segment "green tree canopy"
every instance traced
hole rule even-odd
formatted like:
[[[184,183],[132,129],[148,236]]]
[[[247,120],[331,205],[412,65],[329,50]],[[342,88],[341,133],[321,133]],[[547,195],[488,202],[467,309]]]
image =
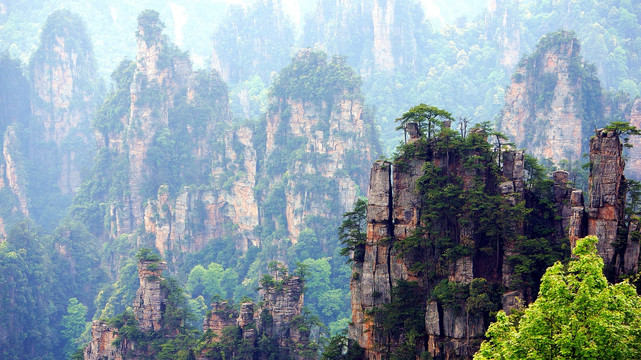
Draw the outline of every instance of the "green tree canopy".
[[[548,269],[542,279],[538,299],[523,312],[515,311],[509,316],[502,311],[497,314],[497,321],[490,326],[486,334],[489,339],[482,343],[480,351],[474,356],[474,360],[501,359],[641,359],[641,298],[637,295],[635,287],[627,282],[610,285],[603,274],[603,260],[597,253],[596,247],[597,237],[591,236],[579,240],[573,252],[578,258],[565,265],[558,262]]]
[[[452,116],[448,111],[429,105],[428,105],[422,103],[411,108],[399,118],[394,120],[401,123],[396,129],[397,130],[406,129],[407,123],[414,122],[418,124],[419,130],[422,137],[426,135],[429,139],[435,131],[437,126],[441,126],[444,121],[452,121],[454,120]]]
[[[75,298],[70,298],[67,308],[67,314],[63,316],[61,324],[62,329],[61,333],[65,342],[64,349],[64,354],[69,359],[81,344],[81,336],[87,325],[85,320],[87,313],[87,307],[81,303]]]
[[[637,129],[633,124],[632,126],[629,122],[621,121],[612,121],[609,125],[604,128],[608,131],[613,131],[617,136],[622,137],[623,142],[625,147],[630,148],[633,146],[629,142],[629,135],[641,135],[641,130]]]

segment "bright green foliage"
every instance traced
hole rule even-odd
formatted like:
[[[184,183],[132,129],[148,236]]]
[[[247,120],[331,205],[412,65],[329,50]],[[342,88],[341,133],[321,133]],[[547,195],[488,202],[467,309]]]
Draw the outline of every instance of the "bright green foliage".
[[[610,285],[603,274],[603,261],[596,249],[597,238],[592,236],[578,240],[573,254],[579,258],[572,260],[565,266],[558,262],[548,269],[542,279],[538,298],[524,312],[508,316],[502,310],[498,313],[496,322],[491,325],[487,332],[488,340],[484,342],[474,359],[596,359],[602,360],[613,359],[637,359],[641,357],[641,298],[637,295],[634,287],[627,282]]]
[[[230,299],[233,295],[233,291],[238,281],[238,275],[233,268],[229,268],[225,269],[220,265],[216,263],[210,263],[206,269],[201,264],[194,267],[189,274],[186,288],[189,294],[194,298],[202,295],[208,303],[215,295]]]
[[[62,329],[61,333],[65,343],[63,352],[67,358],[71,357],[72,355],[81,344],[81,339],[80,337],[84,331],[87,325],[86,318],[87,312],[87,308],[75,298],[70,298],[67,308],[67,315],[63,316],[61,324]]]

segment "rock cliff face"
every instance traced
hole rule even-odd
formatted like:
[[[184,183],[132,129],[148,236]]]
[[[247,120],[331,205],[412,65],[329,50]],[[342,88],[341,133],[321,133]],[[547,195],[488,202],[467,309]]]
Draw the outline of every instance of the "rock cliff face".
[[[501,0],[490,0],[488,3],[488,9],[485,21],[487,29],[493,32],[487,34],[488,38],[497,37],[499,54],[499,61],[507,71],[513,71],[514,67],[518,62],[521,55],[521,40],[517,14],[513,14],[517,9],[505,1]]]
[[[365,0],[355,1],[323,1],[319,3],[314,19],[308,23],[304,41],[306,46],[322,45],[325,50],[333,54],[340,54],[348,57],[351,64],[357,65],[363,75],[369,75],[376,72],[391,72],[398,69],[413,69],[416,65],[419,58],[417,26],[413,26],[415,21],[422,21],[422,9],[419,2],[390,0],[380,1]]]
[[[641,136],[632,136],[629,142],[633,147],[629,150],[626,171],[626,175],[630,178],[638,181],[641,180]],[[636,99],[633,103],[631,107],[628,120],[630,124],[634,126],[638,129],[641,129],[641,99]]]
[[[159,331],[163,328],[168,291],[161,285],[162,273],[166,268],[166,263],[158,260],[140,260],[138,264],[138,273],[140,284],[133,302],[133,313],[135,324],[140,331],[147,333],[154,331]],[[83,355],[85,360],[111,360],[134,359],[142,358],[147,350],[145,347],[137,346],[134,341],[120,335],[118,326],[103,320],[95,320],[92,324],[92,339],[84,350]]]
[[[84,161],[90,156],[94,146],[94,141],[91,130],[91,123],[98,99],[97,88],[98,78],[94,64],[92,45],[86,33],[86,28],[81,18],[65,10],[59,10],[49,16],[42,30],[40,44],[29,65],[32,87],[32,110],[36,127],[40,132],[36,137],[41,141],[53,147],[53,153],[46,154],[40,153],[36,160],[46,167],[48,163],[56,164],[57,183],[62,194],[73,194],[79,186],[82,180],[81,172]]]
[[[625,213],[627,189],[627,183],[624,175],[625,163],[622,154],[622,145],[617,133],[601,129],[590,140],[590,158],[591,168],[589,185],[590,197],[585,209],[586,214],[580,219],[584,220],[580,225],[585,235],[594,235],[598,237],[597,250],[604,260],[606,274],[610,280],[617,280],[621,275],[633,273],[637,271],[639,255],[638,224]],[[570,228],[571,235],[580,231]]]
[[[623,175],[624,166],[618,134],[602,130],[590,141],[590,201],[584,205],[582,191],[571,188],[566,171],[553,172],[549,190],[538,194],[531,185],[534,170],[526,167],[523,151],[502,151],[501,169],[490,167],[488,155],[497,156],[496,150],[478,145],[486,141],[483,133],[474,130],[467,140],[474,139],[476,145],[459,153],[444,150],[442,138],[427,140],[412,132],[405,153],[393,163],[378,160],[372,167],[368,195],[367,236],[362,259],[354,258],[351,286],[352,302],[352,322],[349,328],[349,337],[365,349],[366,359],[382,359],[393,354],[410,358],[426,351],[436,359],[470,359],[478,347],[489,323],[486,311],[478,307],[480,301],[491,308],[509,311],[521,301],[530,302],[534,300],[538,284],[526,280],[527,276],[540,276],[547,265],[529,263],[531,272],[526,275],[516,267],[529,253],[529,241],[546,241],[546,248],[561,248],[567,240],[572,246],[580,236],[596,235],[600,238],[599,248],[612,279],[635,271],[639,258],[638,224],[624,215],[626,181]],[[390,323],[399,314],[424,315],[424,325],[409,326],[407,322]],[[411,290],[414,283],[418,300],[409,301],[396,289]],[[497,214],[469,206],[482,203],[500,209]],[[553,207],[537,207],[541,195],[553,203]],[[540,234],[540,225],[551,230]],[[493,225],[483,228],[486,220]]]
[[[0,209],[0,241],[5,238],[7,229],[19,219],[29,215],[24,173],[24,155],[15,129],[28,125],[26,123],[30,117],[30,87],[27,78],[23,75],[20,62],[12,59],[5,55],[0,55],[0,128],[1,138],[0,143],[2,147],[0,154],[0,193],[3,198],[2,209]]]
[[[161,287],[162,273],[166,268],[166,262],[150,261],[140,261],[138,264],[138,274],[140,285],[133,302],[133,312],[139,326],[142,331],[159,331],[163,325],[163,314],[165,306],[165,301],[166,295]]]
[[[286,65],[290,58],[290,53],[295,41],[294,30],[293,26],[285,13],[281,0],[260,0],[245,8],[238,6],[231,6],[227,17],[214,34],[213,39],[212,66],[227,81],[233,84],[240,83],[256,75],[260,77],[265,84],[269,83],[271,75]]]
[[[286,85],[276,85],[266,123],[266,144],[265,151],[267,180],[271,189],[282,189],[280,194],[267,193],[262,206],[269,206],[267,202],[278,195],[282,213],[264,212],[262,222],[275,221],[277,227],[284,226],[292,243],[296,243],[302,230],[309,228],[320,234],[327,223],[334,218],[333,214],[342,213],[351,209],[354,202],[366,185],[367,177],[364,171],[365,164],[371,161],[379,151],[373,136],[372,120],[363,105],[358,86],[353,84],[353,73],[340,59],[333,59],[331,63],[327,63],[324,54],[308,50],[302,50],[291,65],[282,72],[280,82]],[[290,87],[310,86],[301,81],[303,74],[292,73],[297,69],[313,67],[318,66],[318,73],[304,76],[327,77],[342,76],[332,71],[343,68],[348,75],[330,86],[335,86],[325,98],[317,98],[312,94],[297,94],[288,88],[287,81],[296,83]],[[323,242],[328,240],[319,238]]]
[[[232,127],[226,86],[215,72],[210,73],[192,71],[189,59],[162,35],[164,25],[153,10],[139,15],[137,62],[133,63],[123,62],[114,73],[113,77],[116,87],[99,112],[95,127],[100,153],[109,159],[113,172],[121,175],[110,187],[108,215],[110,222],[107,234],[113,239],[142,228],[150,234],[155,245],[161,251],[192,252],[201,250],[208,241],[227,235],[234,235],[239,249],[246,250],[250,244],[258,245],[253,230],[259,223],[258,205],[253,192],[257,179],[258,164],[253,127],[244,125]],[[230,234],[232,223],[238,230]],[[128,107],[122,112],[124,102]]]
[[[17,197],[19,205],[17,209],[12,209],[12,212],[18,211],[27,218],[29,214],[26,189],[24,181],[26,180],[20,175],[24,173],[20,159],[22,155],[20,151],[20,143],[14,126],[8,126],[4,134],[2,154],[5,162],[0,167],[0,175],[2,175],[2,181],[0,181],[0,189],[7,187]]]
[[[601,88],[592,68],[584,64],[580,54],[580,45],[571,33],[560,32],[546,35],[540,40],[534,53],[520,62],[515,71],[510,85],[505,94],[505,104],[499,120],[499,129],[507,135],[518,148],[526,148],[529,153],[539,159],[548,159],[557,165],[564,160],[573,163],[579,161],[584,153],[588,152],[587,138],[593,130],[593,125],[601,126],[604,118]]]
[[[303,280],[297,277],[273,273],[272,283],[262,283],[260,295],[263,300],[258,307],[252,302],[242,303],[238,311],[233,309],[226,301],[213,303],[212,308],[204,322],[203,329],[206,334],[210,336],[209,344],[201,352],[199,359],[209,359],[208,355],[215,347],[217,341],[221,341],[225,328],[238,327],[245,347],[255,348],[259,339],[272,341],[277,345],[279,353],[293,359],[309,359],[309,356],[303,355],[303,350],[308,342],[309,330],[303,330],[299,329],[304,300],[303,291]],[[260,353],[260,359],[266,358],[274,354]],[[235,349],[232,356],[242,351],[241,349]]]

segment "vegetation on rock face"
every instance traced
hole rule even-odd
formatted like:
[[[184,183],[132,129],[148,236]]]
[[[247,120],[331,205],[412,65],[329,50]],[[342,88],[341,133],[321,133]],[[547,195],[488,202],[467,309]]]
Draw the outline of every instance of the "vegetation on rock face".
[[[159,17],[160,15],[157,11],[148,9],[140,13],[137,18],[140,31],[136,33],[138,37],[141,36],[144,40],[147,46],[149,46],[158,40],[162,34],[163,29],[165,28],[165,24],[161,21]]]
[[[545,170],[532,158],[527,157],[515,163],[516,152],[505,144],[505,137],[484,123],[467,130],[464,122],[458,132],[451,128],[451,113],[422,103],[404,114],[400,128],[418,130],[407,143],[399,146],[393,164],[395,182],[416,175],[415,191],[421,219],[408,236],[387,238],[372,246],[387,246],[397,259],[387,260],[393,262],[401,258],[413,282],[393,277],[389,302],[375,308],[371,313],[378,336],[389,339],[389,346],[381,347],[383,353],[393,359],[404,359],[422,355],[416,351],[427,342],[425,320],[427,302],[435,302],[439,312],[446,311],[452,316],[464,315],[486,324],[502,306],[502,295],[515,289],[525,296],[538,289],[540,274],[554,262],[568,258],[565,235],[555,233],[556,210],[551,183]],[[357,265],[363,263],[362,250],[365,238],[358,228],[358,206],[353,212],[347,213],[342,229],[352,231],[341,235],[347,239],[343,253],[350,254]],[[458,268],[460,259],[474,261],[474,274],[462,274]],[[527,178],[514,178],[504,167],[509,160],[511,169],[523,165]],[[465,280],[453,281],[453,274],[470,277]],[[504,283],[505,271],[509,271],[511,283]],[[510,256],[503,256],[508,246],[512,248]],[[513,190],[506,192],[500,189],[506,186]]]
[[[330,134],[330,114],[342,100],[363,97],[378,110],[364,109],[366,139],[374,149],[378,142],[372,121],[377,115],[389,145],[397,135],[390,131],[401,110],[422,100],[480,120],[493,118],[500,106],[509,71],[503,71],[502,54],[542,50],[568,40],[566,32],[543,37],[541,50],[533,45],[543,32],[575,27],[591,66],[578,60],[571,63],[571,81],[581,80],[584,117],[598,123],[603,110],[598,74],[607,90],[625,90],[633,97],[641,93],[639,63],[641,6],[629,0],[532,2],[502,1],[482,19],[462,20],[438,32],[424,19],[418,1],[365,1],[353,13],[345,12],[333,2],[321,1],[318,19],[321,26],[306,25],[300,37],[329,50],[330,56],[318,51],[306,51],[275,77],[274,73],[287,63],[294,40],[293,27],[273,1],[259,1],[248,11],[235,6],[215,35],[220,62],[235,65],[228,73],[234,114],[259,119],[268,111],[277,111],[282,121],[275,137],[277,151],[265,156],[265,121],[223,123],[218,115],[227,114],[227,86],[215,72],[193,72],[188,89],[180,89],[170,100],[162,86],[143,87],[133,105],[171,103],[166,124],[155,130],[150,148],[145,151],[144,203],[165,191],[171,202],[186,189],[231,189],[245,174],[239,170],[248,150],[256,151],[258,181],[253,190],[260,207],[260,224],[251,235],[261,246],[236,247],[239,229],[227,224],[197,252],[188,254],[179,249],[194,240],[189,236],[205,227],[205,205],[201,202],[184,224],[194,232],[177,240],[176,247],[165,252],[178,280],[162,284],[171,295],[166,333],[142,337],[127,313],[121,318],[123,335],[148,341],[157,358],[189,358],[200,337],[188,327],[199,323],[188,314],[187,307],[204,317],[204,303],[219,295],[236,301],[255,294],[261,268],[276,258],[306,270],[307,306],[335,335],[349,324],[349,269],[339,252],[358,263],[365,258],[366,202],[359,200],[340,225],[338,200],[344,188],[335,178],[307,174],[301,168],[322,166],[328,156],[307,151],[317,143],[286,132],[293,109],[285,103],[292,100],[318,107],[319,123],[311,132]],[[49,13],[60,1],[43,0],[38,3],[11,1],[0,4],[0,136],[10,125],[22,142],[9,145],[27,190],[30,214],[43,229],[30,222],[20,222],[20,199],[8,188],[6,178],[0,179],[0,226],[8,231],[0,249],[0,357],[10,359],[68,357],[84,339],[80,335],[89,317],[114,317],[130,306],[138,284],[134,254],[140,246],[154,246],[154,239],[140,227],[116,238],[109,235],[130,206],[128,137],[142,130],[130,116],[135,62],[119,58],[136,47],[131,32],[137,19],[147,46],[163,36],[164,24],[155,10],[136,11],[159,3],[143,0],[135,4],[112,0],[107,12],[103,1],[88,0],[79,5],[67,3],[90,22],[64,9]],[[424,199],[420,231],[393,245],[413,265],[412,270],[428,281],[431,292],[418,290],[424,283],[402,282],[392,289],[392,302],[378,313],[380,327],[401,344],[395,357],[409,357],[424,331],[420,322],[425,310],[415,300],[436,301],[439,306],[489,318],[496,309],[502,289],[491,271],[465,285],[444,278],[448,267],[465,256],[487,256],[497,268],[500,248],[507,241],[515,242],[515,254],[505,259],[514,271],[509,289],[537,289],[544,268],[567,256],[567,244],[553,237],[554,210],[545,171],[526,157],[527,180],[525,197],[509,207],[494,188],[501,179],[502,145],[488,143],[479,129],[459,135],[440,120],[452,121],[450,112],[421,104],[403,115],[401,122],[419,121],[424,139],[402,146],[394,165],[399,171],[407,168],[412,155],[428,161],[417,187]],[[60,147],[77,159],[85,156],[85,181],[74,198],[58,194],[55,178],[61,171],[39,166],[32,155],[60,162],[53,147],[37,143],[29,107],[31,87],[19,63],[8,55],[50,63],[43,50],[62,45],[78,65],[85,60],[72,53],[93,54],[87,28],[94,38],[102,75],[113,70],[111,91],[92,122],[101,146],[90,163],[92,149],[84,149],[78,139],[92,139],[91,131],[72,133]],[[170,34],[185,33],[182,42],[208,49],[209,36],[193,36],[193,24],[222,16],[222,5],[200,2],[192,7],[174,4],[162,10]],[[363,10],[375,4],[381,8],[394,4],[390,38],[392,63],[378,64],[371,15]],[[250,351],[236,328],[226,330],[213,357],[248,356],[275,350],[275,339],[262,338]],[[290,194],[305,194],[306,205],[327,209],[331,216],[305,216],[296,245],[289,241],[286,221]],[[364,183],[368,162],[357,149],[346,149],[343,169],[336,173]],[[339,334],[326,350],[325,358],[360,358],[361,354]],[[453,162],[471,154],[463,169],[473,174],[471,182],[430,161],[441,156]],[[99,82],[79,81],[80,90],[70,101],[71,109],[101,91]],[[174,58],[187,56],[167,41],[161,48],[160,70],[172,69]],[[639,184],[629,181],[631,204],[626,210],[626,223],[637,221]],[[548,106],[555,78],[546,75],[536,96],[542,106]],[[229,144],[222,138],[244,125],[256,136],[248,149],[233,133]],[[464,225],[473,229],[473,241],[461,243],[455,234]],[[98,29],[116,29],[123,18],[131,22],[124,35]],[[416,250],[433,249],[429,261],[413,258]],[[619,114],[622,95],[604,105]],[[202,145],[215,150],[216,156],[197,158]],[[610,129],[625,137],[631,130],[615,122]],[[524,222],[524,234],[515,234],[509,223]],[[347,143],[351,135],[342,129],[335,141]],[[4,176],[7,153],[0,155],[0,175]],[[215,210],[227,215],[234,211],[227,205]],[[189,22],[182,28],[177,22],[187,13]],[[259,50],[277,48],[265,57]],[[180,336],[163,337],[180,328]],[[484,127],[486,136],[501,138]],[[266,98],[277,99],[268,110]],[[508,44],[501,39],[516,39],[518,44]],[[325,37],[341,42],[327,45]],[[233,152],[237,160],[222,159]],[[149,252],[141,257],[159,260]],[[310,330],[302,320],[300,331]],[[86,114],[95,106],[88,101]],[[177,290],[185,283],[186,294]],[[118,49],[103,45],[117,43]]]
[[[603,260],[597,253],[595,244],[599,240],[593,236],[578,240],[573,253],[579,259],[573,259],[566,265],[557,262],[545,272],[541,280],[541,287],[537,300],[525,309],[513,311],[508,317],[502,310],[497,315],[497,321],[490,326],[486,335],[488,339],[482,344],[479,352],[473,358],[477,360],[488,359],[521,359],[525,358],[540,359],[638,359],[641,355],[640,339],[641,317],[641,298],[637,295],[635,287],[626,282],[610,285],[603,274]]]
[[[349,93],[360,87],[360,79],[351,67],[346,64],[345,60],[339,57],[334,57],[328,63],[327,56],[323,51],[305,50],[294,57],[292,63],[282,70],[272,88],[271,95],[279,98],[314,102],[319,105],[324,102],[331,108],[334,100],[345,92]]]

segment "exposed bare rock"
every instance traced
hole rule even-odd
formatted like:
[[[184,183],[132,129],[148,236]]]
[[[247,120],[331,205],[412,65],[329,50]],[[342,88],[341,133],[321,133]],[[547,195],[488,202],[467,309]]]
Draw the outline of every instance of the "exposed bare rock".
[[[372,122],[365,112],[359,89],[344,79],[337,86],[333,93],[324,99],[305,99],[279,94],[270,100],[271,104],[266,118],[266,136],[265,155],[267,164],[267,177],[271,188],[283,186],[285,195],[285,224],[275,225],[285,227],[292,243],[296,244],[301,231],[310,228],[320,234],[320,230],[306,220],[311,218],[330,219],[336,214],[351,210],[360,190],[365,188],[367,179],[365,169],[378,152],[377,145],[371,141]],[[297,65],[313,63],[331,70],[324,55],[309,49],[300,50],[294,61]],[[282,169],[271,163],[282,163],[281,157],[289,157],[293,160]],[[341,60],[332,59],[333,67],[347,67]],[[318,239],[322,243],[329,239]],[[270,171],[274,167],[280,169]]]
[[[499,0],[490,0],[488,3],[488,11],[486,14],[485,22],[489,29],[498,28],[498,34],[488,34],[488,36],[498,36],[498,41],[499,61],[507,71],[512,71],[519,60],[521,53],[521,43],[520,30],[518,22],[518,16],[515,16],[513,8],[509,6],[505,6],[507,2]],[[489,25],[496,24],[493,26]]]
[[[568,236],[571,248],[574,248],[577,240],[583,237],[587,234],[587,215],[585,211],[583,192],[582,190],[575,190],[571,192],[570,204],[572,213],[569,220],[568,229]]]
[[[509,181],[499,184],[499,190],[506,202],[513,206],[522,201],[524,197],[524,152],[511,150],[503,153],[503,176]],[[502,275],[502,285],[509,289],[512,283],[513,268],[509,265],[509,258],[516,255],[516,239],[512,238],[507,238],[504,243],[503,250],[502,267],[501,271]],[[519,291],[508,291],[503,296],[503,303],[506,310],[512,309],[508,305],[516,302],[515,297],[524,297]],[[523,223],[513,224],[514,234],[523,234]]]
[[[163,25],[157,17],[140,19],[137,34],[137,57],[136,70],[131,88],[131,110],[129,118],[132,129],[128,142],[129,148],[129,184],[131,193],[130,210],[134,229],[143,223],[145,199],[143,197],[144,186],[151,175],[151,170],[145,160],[147,156],[147,151],[151,146],[157,131],[169,126],[169,109],[178,90],[185,87],[191,74],[191,65],[188,58],[179,56],[171,56],[167,54],[170,45],[162,36]]]
[[[162,273],[166,268],[166,263],[162,261],[141,259],[138,263],[138,273],[140,284],[135,296],[132,309],[139,328],[142,332],[160,331],[164,324],[163,319],[167,296],[161,285]],[[83,351],[84,360],[117,360],[147,358],[152,354],[146,347],[137,346],[135,341],[124,336],[119,336],[118,328],[103,320],[97,320],[92,323],[92,339]]]
[[[393,0],[370,1],[366,0],[350,1],[344,0],[334,1],[324,0],[319,2],[316,13],[308,25],[309,29],[305,35],[305,45],[309,46],[319,44],[330,53],[341,54],[346,54],[352,62],[358,63],[362,73],[365,77],[378,72],[391,72],[401,69],[414,70],[420,59],[419,53],[420,37],[418,26],[414,26],[415,22],[422,22],[424,18],[415,16],[423,11],[418,3]]]
[[[629,142],[633,147],[628,152],[628,156],[626,162],[626,177],[634,180],[641,181],[641,136],[631,136]],[[629,120],[630,125],[634,126],[638,129],[641,129],[641,99],[636,99],[633,104],[630,111]]]
[[[555,165],[564,160],[572,163],[580,160],[583,153],[587,153],[587,144],[584,140],[588,134],[585,129],[590,129],[588,116],[596,116],[600,118],[604,114],[594,114],[584,108],[585,98],[590,98],[590,103],[596,102],[594,108],[599,108],[600,96],[597,79],[583,78],[578,69],[571,67],[581,62],[579,41],[567,32],[562,32],[543,36],[534,54],[520,62],[513,75],[511,84],[505,93],[505,104],[499,122],[499,127],[515,144],[519,148],[526,148],[529,153],[539,159],[550,159]],[[597,82],[597,89],[585,89],[582,85]]]
[[[293,318],[301,314],[304,299],[303,290],[303,281],[297,277],[286,277],[281,279],[276,278],[276,281],[283,281],[282,286],[262,288],[260,294],[264,302],[262,309],[270,313],[272,321],[265,329],[258,329],[268,333],[275,338],[282,342],[286,341],[284,336]]]
[[[251,302],[245,302],[240,305],[240,309],[237,322],[238,326],[244,329],[248,325],[253,323],[254,319],[254,310],[255,304]]]
[[[568,183],[569,177],[569,173],[565,171],[555,171],[552,175],[554,183],[554,200],[557,207],[557,215],[561,220],[556,222],[556,231],[562,238],[566,234],[568,234],[570,222],[573,212],[573,208],[571,200],[571,197],[574,190]]]
[[[236,319],[238,316],[237,312],[230,306],[228,302],[224,301],[225,302],[218,302],[212,303],[212,308],[204,321],[203,328],[204,332],[210,331],[218,338],[222,337],[223,329],[226,327],[231,326],[236,324]]]
[[[109,325],[104,320],[95,320],[92,324],[91,333],[92,339],[84,350],[83,352],[84,360],[123,360],[123,344],[117,347],[113,344],[116,339],[118,339],[118,333],[117,329]]]
[[[626,187],[623,173],[625,165],[622,156],[622,145],[617,135],[612,131],[599,130],[596,136],[590,140],[590,160],[592,167],[589,184],[590,196],[587,208],[588,216],[588,235],[596,235],[599,239],[597,246],[598,252],[603,258],[606,266],[614,266],[616,261],[615,256],[615,245],[618,228],[622,225]]]
[[[14,209],[27,217],[29,216],[28,202],[25,184],[25,180],[20,174],[24,174],[23,165],[19,159],[21,158],[19,141],[14,126],[8,126],[4,134],[3,141],[3,154],[4,162],[1,167],[3,180],[0,189],[5,186],[5,180],[11,191],[17,197],[19,204],[19,209]]]
[[[93,138],[90,124],[95,110],[97,101],[96,86],[98,79],[94,63],[92,45],[88,38],[84,23],[80,17],[66,10],[58,10],[50,15],[42,31],[40,44],[30,63],[30,71],[33,97],[31,106],[36,126],[42,133],[35,137],[41,141],[54,143],[60,156],[61,166],[58,170],[60,175],[57,180],[60,191],[64,194],[74,193],[82,181],[81,170],[81,159],[91,154],[93,147]],[[54,154],[47,154],[44,158],[54,162],[59,160],[50,157]],[[44,154],[39,154],[37,159],[42,160]]]
[[[149,261],[141,260],[138,264],[138,274],[140,282],[140,286],[137,290],[133,305],[133,311],[140,329],[145,332],[162,330],[163,325],[163,315],[166,296],[161,286],[162,277],[162,273],[166,268],[166,263],[158,261]]]
[[[238,227],[235,233],[237,240],[237,248],[245,252],[250,245],[256,246],[260,245],[253,231],[259,222],[259,211],[253,188],[256,184],[257,161],[256,152],[253,146],[253,132],[248,128],[243,126],[226,134],[224,141],[226,146],[225,159],[231,164],[238,167],[236,170],[244,175],[234,177],[230,174],[233,170],[224,166],[212,168],[213,175],[221,182],[223,176],[231,177],[229,181],[230,186],[211,189],[193,189],[187,188],[173,199],[169,199],[169,191],[166,185],[159,186],[157,199],[149,200],[145,209],[144,223],[146,231],[154,235],[156,248],[163,254],[168,249],[184,252],[193,252],[201,250],[212,239],[218,239],[225,235],[226,224],[232,223]],[[242,146],[238,154],[232,145],[236,141]]]
[[[372,166],[368,193],[367,228],[367,242],[365,246],[365,255],[362,263],[357,261],[354,267],[350,287],[352,294],[352,322],[349,327],[349,336],[371,352],[379,344],[384,346],[384,340],[379,333],[372,331],[374,326],[373,319],[368,314],[374,307],[390,301],[391,290],[390,263],[389,253],[391,245],[381,244],[393,234],[392,199],[391,174],[392,170],[390,162],[378,160]]]

